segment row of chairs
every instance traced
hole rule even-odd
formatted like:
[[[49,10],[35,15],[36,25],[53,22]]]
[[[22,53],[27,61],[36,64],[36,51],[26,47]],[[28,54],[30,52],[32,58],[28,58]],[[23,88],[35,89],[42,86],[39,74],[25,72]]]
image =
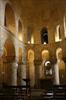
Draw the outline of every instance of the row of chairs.
[[[27,86],[2,86],[4,87],[0,87],[0,100],[31,100],[31,91],[30,86],[25,87]],[[64,85],[54,85],[50,88],[44,89],[43,90],[41,94],[41,99],[44,100],[66,100],[66,86]]]
[[[30,100],[31,93],[30,95],[31,92],[30,91],[30,86],[25,87],[27,86],[2,86],[4,87],[0,87],[0,100]]]
[[[51,86],[53,87],[49,89],[43,91],[41,95],[42,96],[42,100],[66,100],[66,86],[64,85],[53,85],[55,86]]]

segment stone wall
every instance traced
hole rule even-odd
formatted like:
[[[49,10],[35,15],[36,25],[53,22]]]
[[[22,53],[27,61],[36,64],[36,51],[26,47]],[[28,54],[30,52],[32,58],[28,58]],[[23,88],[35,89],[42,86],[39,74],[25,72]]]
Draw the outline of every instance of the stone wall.
[[[41,55],[42,51],[46,49],[49,50],[50,58],[52,59],[56,59],[56,49],[60,47],[62,48],[63,52],[63,58],[66,58],[66,50],[65,46],[66,40],[62,40],[61,42],[51,43],[46,45],[42,44],[29,44],[26,46],[27,50],[27,54],[28,54],[28,50],[32,49],[34,51],[35,55],[35,59],[37,60],[41,60],[42,59]]]

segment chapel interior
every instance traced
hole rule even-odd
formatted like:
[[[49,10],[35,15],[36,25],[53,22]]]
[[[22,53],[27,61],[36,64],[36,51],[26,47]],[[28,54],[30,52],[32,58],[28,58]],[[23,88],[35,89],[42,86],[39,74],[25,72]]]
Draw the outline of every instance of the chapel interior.
[[[37,91],[41,91],[49,88],[50,86],[51,88],[54,86],[63,86],[63,88],[66,84],[66,0],[0,0],[0,88],[2,88],[4,86],[15,86],[16,88],[20,86],[25,86],[29,83],[30,87],[34,93]],[[23,98],[24,99],[14,99],[17,100],[28,100]],[[2,99],[5,100],[11,100],[9,99]],[[36,99],[36,100],[40,100],[42,99]],[[52,99],[48,99],[47,99],[46,100],[50,100]],[[41,100],[45,100],[45,99],[43,99]],[[57,100],[55,99],[53,99],[53,100]],[[40,92],[43,93],[45,92]]]

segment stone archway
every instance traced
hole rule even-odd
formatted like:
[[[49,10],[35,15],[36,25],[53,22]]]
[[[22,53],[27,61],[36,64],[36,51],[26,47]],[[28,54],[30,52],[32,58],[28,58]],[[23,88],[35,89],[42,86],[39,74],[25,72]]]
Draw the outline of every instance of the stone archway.
[[[8,39],[5,41],[4,47],[3,60],[3,67],[2,72],[3,76],[2,74],[3,79],[2,77],[3,80],[2,81],[4,84],[11,85],[12,80],[12,76],[13,72],[12,74],[13,71],[12,67],[13,69],[13,63],[15,60],[15,48],[12,41]]]
[[[15,58],[15,48],[13,42],[9,39],[8,38],[5,42],[4,46],[7,52],[7,56],[9,59],[10,60],[16,59]]]
[[[15,19],[15,15],[13,10],[11,6],[7,3],[5,9],[5,23],[4,24],[7,28],[8,29],[13,33],[17,32],[16,31],[16,26]]]
[[[28,51],[28,59],[29,71],[30,84],[33,88],[35,84],[35,70],[34,59],[35,59],[34,55],[34,51],[30,49]]]
[[[45,76],[45,72],[44,74],[45,71],[44,64],[46,60],[49,60],[49,51],[47,50],[42,50],[41,54],[42,58],[42,62],[39,70],[41,71],[39,71],[40,73],[40,78],[44,78]]]
[[[44,60],[49,59],[49,51],[47,50],[43,50],[42,53],[42,60]]]
[[[29,51],[28,49],[28,60],[29,62],[33,62],[34,60],[34,51],[30,49]]]

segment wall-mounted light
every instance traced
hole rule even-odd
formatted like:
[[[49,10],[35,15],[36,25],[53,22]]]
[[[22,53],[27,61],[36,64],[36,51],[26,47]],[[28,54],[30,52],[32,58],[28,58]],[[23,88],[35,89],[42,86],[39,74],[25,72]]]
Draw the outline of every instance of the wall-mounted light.
[[[28,44],[30,44],[30,41],[28,41]]]
[[[31,44],[34,44],[34,37],[32,35],[31,40]]]
[[[45,45],[48,43],[44,42],[44,46]]]

